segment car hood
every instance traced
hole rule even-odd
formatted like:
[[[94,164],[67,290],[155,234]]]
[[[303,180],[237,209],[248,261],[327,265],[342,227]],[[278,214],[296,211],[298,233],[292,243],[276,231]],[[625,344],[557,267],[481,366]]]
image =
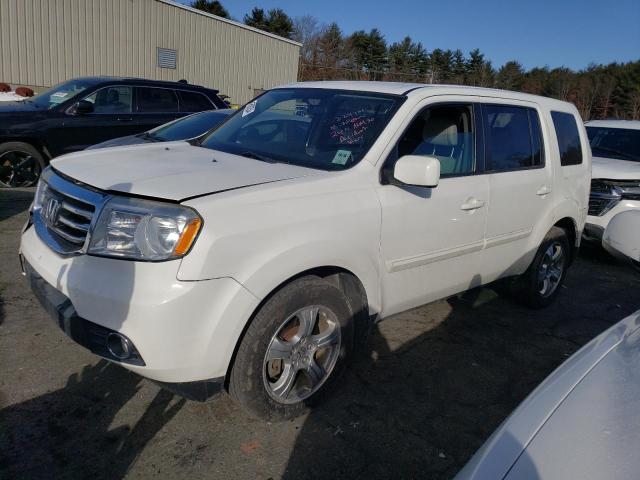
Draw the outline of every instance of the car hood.
[[[23,100],[11,101],[4,102],[0,102],[0,114],[10,114],[26,112],[36,112],[43,111],[35,103],[27,99]]]
[[[160,198],[177,201],[228,190],[324,173],[318,170],[293,165],[265,162],[227,153],[190,145],[186,142],[168,142],[162,143],[90,150],[66,155],[53,160],[51,164],[55,170],[76,180],[104,191],[126,192],[136,195]]]
[[[623,180],[631,180],[640,179],[640,162],[631,161],[599,157],[593,157],[592,162],[592,178],[597,179],[597,178]]]
[[[640,406],[640,371],[637,367],[640,357],[640,310],[611,327],[583,347],[540,384],[503,423],[459,473],[454,480],[508,479],[533,478],[543,480],[557,478],[636,478],[634,472],[640,471],[640,458],[637,454],[637,439],[640,434],[640,424],[635,420]],[[619,475],[604,470],[619,466]]]
[[[636,330],[622,339],[619,344],[598,362],[570,393],[532,440],[509,473],[507,480],[528,478],[551,479],[584,479],[588,478],[607,479],[619,478],[624,479],[638,478],[640,459],[638,455],[638,439],[640,435],[640,423],[637,418],[640,407],[640,372],[637,367],[640,357],[640,333],[637,329],[638,318],[633,322]]]

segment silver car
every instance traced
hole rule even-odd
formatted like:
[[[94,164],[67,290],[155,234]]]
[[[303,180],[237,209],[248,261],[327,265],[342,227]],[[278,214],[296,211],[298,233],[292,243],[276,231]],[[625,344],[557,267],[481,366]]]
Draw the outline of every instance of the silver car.
[[[549,376],[500,426],[455,478],[459,480],[516,480],[585,479],[640,479],[640,310],[613,326],[586,345]],[[640,249],[640,216],[635,212],[624,212],[613,218],[604,234],[606,248],[634,259]],[[640,300],[638,292],[630,290],[629,295],[635,295]]]

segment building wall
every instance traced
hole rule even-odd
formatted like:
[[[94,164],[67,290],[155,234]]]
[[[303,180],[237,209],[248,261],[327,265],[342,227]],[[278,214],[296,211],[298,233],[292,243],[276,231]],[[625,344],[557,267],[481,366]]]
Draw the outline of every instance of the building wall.
[[[73,77],[96,75],[130,76],[166,80],[186,79],[190,82],[217,89],[230,96],[233,103],[244,103],[252,98],[256,89],[264,89],[296,80],[300,45],[294,42],[211,16],[186,7],[178,6],[167,0],[0,0],[0,81],[15,85],[47,87]],[[166,69],[157,67],[157,47],[177,49],[177,69]]]

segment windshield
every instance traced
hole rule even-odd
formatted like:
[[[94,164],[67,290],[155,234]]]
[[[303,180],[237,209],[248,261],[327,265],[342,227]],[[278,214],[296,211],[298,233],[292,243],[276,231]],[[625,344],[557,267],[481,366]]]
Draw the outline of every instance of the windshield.
[[[324,170],[340,170],[348,168],[360,161],[388,123],[402,101],[403,97],[364,92],[355,92],[340,90],[295,88],[271,90],[248,104],[244,108],[204,139],[200,146],[267,161],[287,163]]]
[[[640,162],[640,130],[616,128],[592,127],[587,126],[587,131],[593,155],[602,157],[635,161]]]
[[[163,141],[170,141],[190,139],[200,136],[223,122],[234,111],[230,110],[215,110],[202,112],[178,119],[158,127],[149,131],[148,135],[155,139]]]
[[[67,100],[96,85],[96,80],[86,79],[76,79],[61,83],[27,100],[44,109],[50,109]]]

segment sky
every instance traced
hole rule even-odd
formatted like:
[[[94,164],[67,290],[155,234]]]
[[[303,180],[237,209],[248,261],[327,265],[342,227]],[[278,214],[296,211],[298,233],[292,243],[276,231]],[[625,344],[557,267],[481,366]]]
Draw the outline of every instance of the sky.
[[[580,70],[592,63],[622,62],[640,59],[640,0],[431,0],[395,0],[391,1],[357,0],[221,0],[233,18],[240,21],[255,5],[264,9],[281,8],[291,17],[312,15],[322,23],[337,22],[345,34],[377,27],[384,35],[388,43],[399,41],[408,35],[415,41],[420,41],[428,51],[435,49],[460,49],[466,54],[474,48],[479,48],[496,68],[513,58],[528,69],[536,66],[567,67]],[[179,0],[188,5],[190,0]]]

